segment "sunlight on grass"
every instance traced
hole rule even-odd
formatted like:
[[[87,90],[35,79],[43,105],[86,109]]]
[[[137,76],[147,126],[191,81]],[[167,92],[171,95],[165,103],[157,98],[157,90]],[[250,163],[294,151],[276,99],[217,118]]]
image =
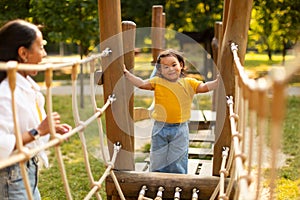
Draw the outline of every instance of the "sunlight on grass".
[[[268,54],[259,54],[251,52],[249,53],[247,53],[245,57],[245,61],[244,65],[245,69],[248,73],[249,77],[254,78],[265,76],[272,66],[278,66],[282,65],[282,56],[278,54],[274,54],[272,57],[272,60],[270,61],[267,55]],[[287,55],[286,58],[286,63],[287,63],[295,58],[295,56],[291,55]]]

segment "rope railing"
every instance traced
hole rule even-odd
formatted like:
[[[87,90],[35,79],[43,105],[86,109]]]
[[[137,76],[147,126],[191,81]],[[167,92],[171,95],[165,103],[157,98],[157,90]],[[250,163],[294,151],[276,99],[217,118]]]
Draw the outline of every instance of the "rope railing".
[[[264,163],[268,162],[264,156],[266,139],[266,134],[270,129],[270,145],[271,156],[270,169],[270,173],[268,199],[274,199],[275,195],[277,168],[278,152],[280,148],[280,140],[283,130],[282,126],[284,117],[285,105],[285,91],[288,82],[294,73],[300,70],[299,63],[293,68],[287,70],[282,68],[274,68],[271,72],[271,76],[261,78],[257,80],[250,79],[244,69],[240,61],[238,54],[238,49],[236,44],[232,43],[231,46],[234,62],[236,84],[235,91],[235,99],[231,96],[227,98],[227,104],[229,108],[229,118],[230,122],[233,148],[230,150],[234,152],[234,162],[231,171],[231,179],[237,181],[238,187],[235,194],[235,199],[262,199],[262,182]],[[255,134],[258,138],[257,147],[257,159],[254,159],[255,155]],[[254,161],[257,161],[256,166]]]
[[[125,199],[121,189],[114,173],[112,170],[118,153],[121,147],[120,143],[116,147],[111,161],[109,163],[104,153],[105,149],[103,140],[104,136],[100,117],[104,112],[116,99],[114,95],[109,96],[105,104],[100,108],[97,107],[95,98],[94,83],[95,60],[110,54],[111,50],[107,48],[102,53],[93,55],[85,59],[79,61],[55,64],[48,63],[36,65],[22,64],[12,61],[5,63],[0,62],[0,70],[6,70],[8,76],[9,84],[11,91],[13,117],[15,126],[16,148],[17,152],[6,159],[0,161],[0,168],[4,168],[11,165],[19,162],[23,179],[27,193],[28,199],[33,199],[29,181],[26,169],[26,162],[32,157],[42,151],[54,147],[67,199],[72,199],[72,197],[63,161],[61,150],[61,145],[63,142],[77,133],[79,133],[83,151],[85,164],[90,183],[93,187],[85,199],[90,199],[94,193],[98,200],[102,198],[97,192],[105,178],[110,174],[122,199]],[[57,134],[55,131],[52,115],[48,115],[50,128],[50,140],[42,146],[38,146],[34,148],[30,149],[23,145],[21,135],[18,124],[17,117],[18,113],[16,108],[14,92],[16,85],[16,76],[17,70],[30,70],[45,71],[46,99],[46,109],[47,113],[52,113],[52,91],[53,71],[62,69],[66,67],[72,67],[72,98],[73,114],[76,125],[71,131],[63,135]],[[95,120],[98,122],[101,150],[103,155],[103,159],[107,167],[105,172],[99,181],[94,181],[90,167],[84,132],[85,128]],[[76,83],[77,77],[77,67],[81,64],[90,64],[90,77],[91,99],[93,103],[94,113],[89,118],[84,121],[81,121],[79,115],[77,101]]]

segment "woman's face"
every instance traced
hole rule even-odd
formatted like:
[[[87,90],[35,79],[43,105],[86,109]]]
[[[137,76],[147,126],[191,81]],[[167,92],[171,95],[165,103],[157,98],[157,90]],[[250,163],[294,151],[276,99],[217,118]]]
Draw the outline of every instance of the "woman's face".
[[[26,64],[37,64],[41,62],[43,57],[45,57],[47,54],[44,48],[44,42],[42,34],[40,31],[37,31],[37,36],[35,40],[30,47],[31,48],[26,49],[27,55],[25,60],[27,61]],[[26,71],[26,75],[34,76],[37,75],[38,71],[34,70],[35,71]]]
[[[182,67],[183,67],[176,57],[170,56],[166,56],[168,57],[164,57],[160,58],[160,63],[161,75],[168,80],[174,82],[178,80],[178,78],[180,78]]]

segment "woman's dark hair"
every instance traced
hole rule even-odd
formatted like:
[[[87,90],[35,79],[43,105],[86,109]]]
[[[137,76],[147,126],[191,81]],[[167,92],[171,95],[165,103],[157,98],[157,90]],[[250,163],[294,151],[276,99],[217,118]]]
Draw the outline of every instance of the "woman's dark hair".
[[[159,73],[159,70],[161,66],[160,67],[161,58],[173,56],[172,57],[178,58],[177,59],[182,66],[183,66],[181,70],[181,76],[184,76],[185,63],[184,58],[181,53],[175,50],[171,49],[163,51],[159,54],[159,56],[158,57],[155,65]]]
[[[30,23],[23,20],[18,19],[9,22],[4,25],[0,30],[0,62],[6,62],[12,60],[20,62],[22,62],[22,61],[19,57],[18,53],[18,49],[23,46],[26,48],[30,48],[32,44],[36,39],[37,27],[34,25]],[[2,81],[6,76],[6,71],[0,71],[0,84]]]

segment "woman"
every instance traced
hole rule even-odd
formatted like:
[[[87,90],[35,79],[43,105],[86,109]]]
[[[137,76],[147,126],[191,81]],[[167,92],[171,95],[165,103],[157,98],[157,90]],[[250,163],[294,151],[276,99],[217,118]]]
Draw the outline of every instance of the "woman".
[[[49,140],[49,135],[50,129],[44,108],[45,100],[39,89],[39,85],[30,77],[37,75],[37,70],[27,71],[20,71],[17,72],[16,79],[15,98],[18,115],[19,126],[23,144],[29,148],[32,148],[41,145]],[[6,23],[0,30],[0,62],[6,62],[12,60],[22,63],[31,64],[37,64],[41,62],[43,57],[47,56],[44,46],[44,42],[42,34],[38,27],[26,21],[17,19]],[[11,100],[11,93],[8,81],[6,71],[0,71],[0,139],[0,161],[7,158],[13,153],[16,148],[16,139],[14,133],[14,127]],[[13,165],[0,170],[0,199],[28,199],[20,171],[19,163]],[[27,163],[27,169],[34,199],[41,199],[37,184],[38,164],[38,160],[42,161],[47,168],[48,160],[45,152],[40,152],[39,154],[30,159]],[[62,134],[69,132],[71,129],[70,125],[60,123],[60,115],[55,112],[51,114],[54,120],[56,132]]]

